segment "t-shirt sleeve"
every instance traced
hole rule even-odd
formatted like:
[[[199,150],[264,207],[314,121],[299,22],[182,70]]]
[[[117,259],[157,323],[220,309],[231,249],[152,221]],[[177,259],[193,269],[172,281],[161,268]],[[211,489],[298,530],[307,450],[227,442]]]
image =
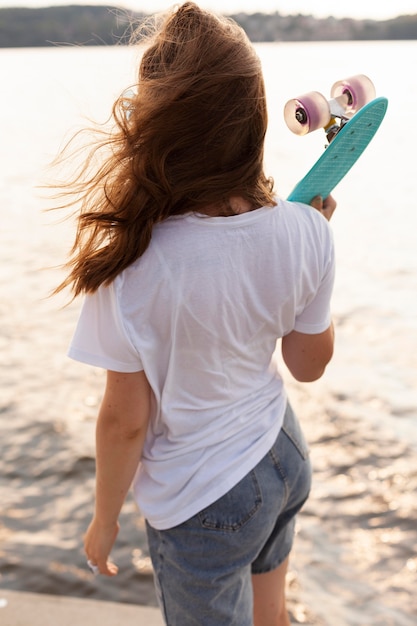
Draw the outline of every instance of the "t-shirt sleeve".
[[[94,294],[87,294],[84,300],[77,326],[68,351],[68,356],[75,360],[108,370],[126,373],[131,373],[143,370],[142,362],[139,354],[129,337],[124,327],[116,296],[114,283],[108,286],[101,286]]]
[[[328,248],[326,256],[327,260],[323,274],[318,288],[313,297],[304,308],[297,316],[295,321],[294,330],[307,334],[318,334],[328,329],[331,323],[331,316],[330,303],[334,285],[335,275],[335,261],[333,240],[331,238],[328,243]]]

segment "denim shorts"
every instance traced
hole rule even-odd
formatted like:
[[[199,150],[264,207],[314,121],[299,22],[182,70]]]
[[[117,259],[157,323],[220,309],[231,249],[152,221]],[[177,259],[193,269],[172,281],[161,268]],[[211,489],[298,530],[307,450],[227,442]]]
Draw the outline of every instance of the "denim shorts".
[[[227,493],[215,502],[182,524],[167,530],[157,530],[147,524],[149,548],[154,570],[157,598],[167,626],[253,626],[253,603],[251,583],[251,574],[265,573],[278,567],[289,556],[294,536],[295,516],[308,497],[311,483],[311,470],[307,446],[296,417],[288,404],[281,430],[274,445],[257,466]]]

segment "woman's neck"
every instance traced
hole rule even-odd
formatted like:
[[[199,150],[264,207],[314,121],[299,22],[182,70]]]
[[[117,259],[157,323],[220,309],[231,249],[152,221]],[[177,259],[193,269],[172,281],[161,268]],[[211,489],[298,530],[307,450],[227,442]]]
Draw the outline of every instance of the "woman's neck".
[[[239,196],[231,196],[228,200],[222,203],[207,206],[199,210],[199,212],[212,217],[221,217],[237,215],[255,210],[257,207],[253,206],[250,202]]]

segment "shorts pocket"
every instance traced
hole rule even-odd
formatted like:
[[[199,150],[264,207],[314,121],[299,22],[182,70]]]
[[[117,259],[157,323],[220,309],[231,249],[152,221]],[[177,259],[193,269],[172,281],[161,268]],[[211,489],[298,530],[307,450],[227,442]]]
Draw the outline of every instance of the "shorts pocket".
[[[290,406],[288,405],[282,428],[282,431],[292,443],[298,451],[302,458],[305,460],[309,457],[309,451],[308,446],[298,421]]]
[[[256,514],[262,503],[262,497],[260,487],[254,471],[252,470],[238,483],[228,492],[208,507],[202,510],[198,515],[201,525],[205,528],[214,530],[231,531],[235,532],[241,528]]]

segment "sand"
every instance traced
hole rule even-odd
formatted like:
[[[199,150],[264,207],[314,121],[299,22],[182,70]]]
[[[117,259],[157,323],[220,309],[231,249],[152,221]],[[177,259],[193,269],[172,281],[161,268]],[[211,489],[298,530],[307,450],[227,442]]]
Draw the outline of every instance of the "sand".
[[[0,619],[3,626],[64,626],[74,626],[74,624],[88,624],[88,626],[111,626],[122,623],[126,626],[163,626],[163,621],[158,609],[108,602],[104,603],[99,601],[42,594],[36,594],[6,590],[0,590]]]

